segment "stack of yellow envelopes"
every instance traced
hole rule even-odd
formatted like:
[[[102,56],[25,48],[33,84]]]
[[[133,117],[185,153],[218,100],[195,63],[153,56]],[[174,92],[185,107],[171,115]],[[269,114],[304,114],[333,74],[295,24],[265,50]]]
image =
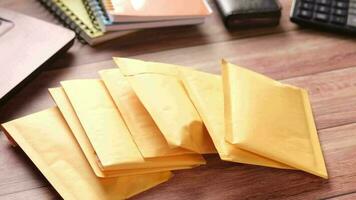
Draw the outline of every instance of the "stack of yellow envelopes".
[[[222,76],[214,75],[175,65],[120,58],[113,58],[119,68],[109,69],[98,72],[100,79],[85,79],[61,81],[60,87],[48,89],[57,106],[4,124],[1,126],[11,142],[20,146],[64,199],[125,199],[165,181],[171,177],[171,170],[189,169],[206,163],[201,154],[218,153],[223,160],[286,169],[299,169],[327,179],[327,174],[307,94],[303,89],[283,84],[256,73],[223,61],[222,66]]]

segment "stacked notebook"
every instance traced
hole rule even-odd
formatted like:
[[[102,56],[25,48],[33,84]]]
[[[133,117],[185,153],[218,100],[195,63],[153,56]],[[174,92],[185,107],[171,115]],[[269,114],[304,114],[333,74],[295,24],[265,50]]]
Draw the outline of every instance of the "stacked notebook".
[[[140,29],[184,25],[191,25],[203,23],[206,17],[210,15],[212,12],[208,4],[203,0],[134,0],[47,0],[39,0],[70,28],[76,31],[80,38],[91,45],[93,45],[128,34]]]
[[[189,169],[206,163],[201,154],[218,153],[221,159],[227,161],[285,169],[301,170],[324,178],[328,177],[307,93],[303,89],[281,83],[259,74],[223,61],[221,65],[222,76],[207,73],[176,65],[121,58],[113,58],[119,68],[103,70],[98,72],[100,79],[83,79],[62,81],[59,87],[48,89],[57,106],[31,115],[2,124],[2,128],[12,143],[20,146],[64,199],[125,199],[166,181],[172,176],[170,171]]]

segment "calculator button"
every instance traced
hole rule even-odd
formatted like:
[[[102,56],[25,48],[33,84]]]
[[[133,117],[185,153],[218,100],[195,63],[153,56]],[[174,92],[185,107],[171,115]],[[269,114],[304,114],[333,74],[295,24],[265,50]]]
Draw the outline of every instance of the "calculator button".
[[[312,12],[308,10],[300,10],[298,15],[301,17],[306,18],[311,18],[312,16]]]
[[[332,12],[336,15],[345,16],[347,15],[347,10],[343,9],[336,9]]]
[[[331,5],[331,0],[316,0],[316,3],[326,5]]]
[[[331,7],[323,6],[317,6],[317,10],[318,12],[329,13],[331,9],[329,8]]]
[[[302,3],[301,6],[301,8],[305,9],[310,10],[313,8],[313,4],[309,3]]]
[[[336,3],[335,1],[335,6],[339,8],[348,8],[348,3],[343,1],[337,1]]]
[[[334,16],[331,18],[331,22],[335,24],[343,25],[346,24],[346,17],[338,16]]]
[[[315,15],[315,19],[321,21],[328,21],[328,15],[323,13],[316,13]]]

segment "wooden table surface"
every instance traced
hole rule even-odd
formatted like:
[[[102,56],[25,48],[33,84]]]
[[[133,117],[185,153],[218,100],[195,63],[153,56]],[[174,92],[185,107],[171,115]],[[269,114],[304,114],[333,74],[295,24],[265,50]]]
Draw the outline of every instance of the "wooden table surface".
[[[193,67],[218,74],[220,58],[224,58],[233,63],[241,65],[287,83],[306,88],[310,94],[318,130],[330,178],[326,180],[298,171],[281,170],[221,161],[216,155],[206,156],[208,165],[190,170],[177,171],[171,180],[155,188],[134,197],[134,199],[163,199],[167,200],[190,199],[207,199],[211,200],[232,199],[356,199],[356,40],[352,37],[317,31],[298,27],[289,21],[290,0],[280,0],[284,10],[279,27],[253,29],[228,32],[222,24],[217,11],[203,25],[145,30],[105,43],[94,48],[77,42],[69,51],[52,61],[43,72],[0,109],[0,121],[4,122],[54,105],[47,92],[47,88],[59,85],[59,80],[98,77],[96,73],[100,69],[114,67],[110,57],[117,56],[128,57],[179,64]],[[60,199],[60,197],[21,150],[10,147],[4,136],[0,133],[0,199]],[[1,0],[0,6],[8,8],[55,23],[59,22],[35,0]],[[2,66],[11,67],[1,62]],[[216,10],[211,0],[212,7]]]

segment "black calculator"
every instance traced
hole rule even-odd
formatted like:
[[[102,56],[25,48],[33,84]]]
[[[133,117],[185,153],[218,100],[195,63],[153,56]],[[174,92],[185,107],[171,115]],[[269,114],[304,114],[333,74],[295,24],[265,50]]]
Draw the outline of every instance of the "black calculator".
[[[345,32],[352,33],[356,33],[356,0],[293,0],[291,12],[291,20],[297,24],[315,26],[332,30]]]

